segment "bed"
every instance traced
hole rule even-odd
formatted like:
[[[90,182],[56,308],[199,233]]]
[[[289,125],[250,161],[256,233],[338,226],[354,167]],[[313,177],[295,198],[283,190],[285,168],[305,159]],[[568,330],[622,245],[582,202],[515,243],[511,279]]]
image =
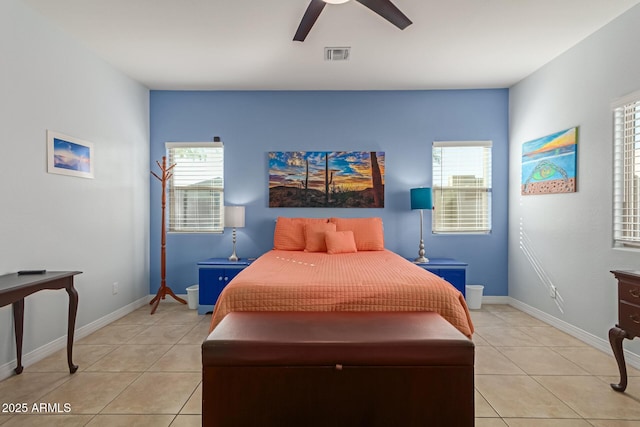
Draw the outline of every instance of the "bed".
[[[216,302],[210,326],[211,332],[228,313],[238,311],[295,311],[326,312],[345,311],[402,312],[433,311],[438,313],[467,337],[471,338],[474,331],[468,308],[461,293],[445,280],[415,265],[384,247],[384,236],[381,218],[292,218],[278,217],[274,234],[274,248],[261,256],[234,278],[225,288]]]

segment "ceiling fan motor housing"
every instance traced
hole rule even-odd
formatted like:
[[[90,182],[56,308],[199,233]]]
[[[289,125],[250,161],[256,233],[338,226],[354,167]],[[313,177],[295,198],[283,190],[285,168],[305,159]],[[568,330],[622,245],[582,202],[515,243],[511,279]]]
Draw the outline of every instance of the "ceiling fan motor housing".
[[[413,22],[405,15],[389,0],[355,0],[371,10],[397,27],[402,30]],[[304,14],[293,39],[295,41],[303,42],[313,26],[327,3],[337,4],[344,3],[349,0],[311,0]]]

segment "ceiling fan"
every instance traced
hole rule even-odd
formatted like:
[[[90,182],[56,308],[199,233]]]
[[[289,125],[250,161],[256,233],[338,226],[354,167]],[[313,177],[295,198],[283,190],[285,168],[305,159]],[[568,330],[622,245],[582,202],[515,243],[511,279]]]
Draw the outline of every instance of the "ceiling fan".
[[[355,0],[367,7],[402,30],[413,23],[389,0]],[[350,0],[311,0],[311,1],[304,15],[293,39],[295,41],[304,41],[323,9],[327,3],[336,4],[345,3]]]

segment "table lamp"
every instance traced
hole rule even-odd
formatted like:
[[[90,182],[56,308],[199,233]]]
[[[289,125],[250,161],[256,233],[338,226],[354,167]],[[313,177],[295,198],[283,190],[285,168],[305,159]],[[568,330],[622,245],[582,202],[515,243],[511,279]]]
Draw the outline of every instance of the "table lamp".
[[[423,210],[427,209],[431,210],[433,208],[432,201],[432,192],[431,188],[426,188],[422,187],[420,188],[414,188],[410,190],[411,206],[411,210],[418,209],[420,212],[420,234],[419,253],[419,257],[414,260],[415,263],[427,263],[429,260],[425,256],[425,248],[423,238]]]
[[[245,226],[245,206],[225,206],[225,216],[224,220],[225,224],[225,227],[233,227],[233,251],[231,255],[228,259],[231,261],[238,261],[238,258],[236,254],[236,228],[241,228]]]

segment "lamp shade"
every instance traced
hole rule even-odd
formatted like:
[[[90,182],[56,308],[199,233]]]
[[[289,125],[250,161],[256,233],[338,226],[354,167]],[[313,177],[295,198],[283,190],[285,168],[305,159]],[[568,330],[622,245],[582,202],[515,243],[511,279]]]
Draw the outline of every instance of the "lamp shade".
[[[432,192],[431,188],[420,187],[422,188],[414,188],[410,190],[411,202],[411,209],[427,209],[431,210],[433,206],[432,205]]]
[[[245,226],[245,206],[225,206],[225,217],[224,219],[225,223],[225,227],[230,227],[241,228]]]

